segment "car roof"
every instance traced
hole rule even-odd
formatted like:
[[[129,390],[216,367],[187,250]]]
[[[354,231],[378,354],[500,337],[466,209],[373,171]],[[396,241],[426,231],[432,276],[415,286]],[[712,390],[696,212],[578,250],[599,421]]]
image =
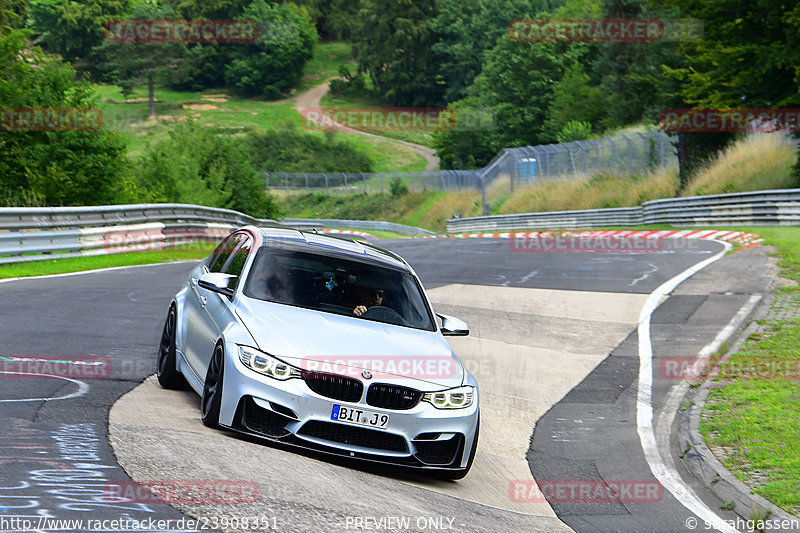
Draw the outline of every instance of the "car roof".
[[[408,272],[410,269],[405,261],[398,255],[360,240],[327,235],[310,231],[303,231],[291,228],[263,227],[258,228],[263,237],[263,246],[330,256],[336,256],[359,261],[365,261]]]

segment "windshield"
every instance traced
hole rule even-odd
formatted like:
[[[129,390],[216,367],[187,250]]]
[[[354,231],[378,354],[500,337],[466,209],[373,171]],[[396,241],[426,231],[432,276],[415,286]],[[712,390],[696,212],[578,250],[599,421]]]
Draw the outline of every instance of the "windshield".
[[[411,274],[372,264],[309,253],[262,248],[257,254],[243,293],[249,297],[267,301],[401,326],[433,331],[434,324],[418,283]]]

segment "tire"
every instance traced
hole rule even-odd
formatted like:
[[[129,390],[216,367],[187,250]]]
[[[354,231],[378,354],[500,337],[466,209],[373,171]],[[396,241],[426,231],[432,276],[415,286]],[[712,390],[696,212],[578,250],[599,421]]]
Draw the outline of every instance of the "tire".
[[[451,470],[442,470],[433,472],[431,477],[435,477],[436,479],[453,480],[453,481],[463,479],[469,472],[473,464],[477,449],[477,446],[480,429],[480,415],[478,415],[478,420],[476,426],[475,434],[467,465],[463,468]]]
[[[219,416],[221,404],[223,388],[224,366],[225,355],[222,343],[218,343],[215,348],[207,370],[201,401],[201,415],[203,424],[214,429],[219,426]]]
[[[157,377],[160,384],[163,388],[176,390],[186,388],[187,382],[181,373],[177,370],[176,359],[176,336],[177,316],[174,304],[170,309],[163,330],[157,358]]]

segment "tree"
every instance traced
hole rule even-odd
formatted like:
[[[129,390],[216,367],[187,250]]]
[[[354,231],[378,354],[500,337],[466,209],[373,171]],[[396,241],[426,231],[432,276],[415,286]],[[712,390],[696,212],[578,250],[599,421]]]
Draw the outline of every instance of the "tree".
[[[310,18],[305,9],[291,3],[287,4],[270,5],[264,0],[255,0],[244,11],[242,18],[259,21],[260,30],[256,42],[238,45],[231,53],[231,61],[225,71],[225,81],[243,93],[262,95],[275,99],[298,83],[305,63],[313,57],[313,53],[318,37]]]
[[[135,162],[135,176],[141,190],[147,192],[144,201],[188,203],[232,209],[262,218],[275,218],[280,216],[279,207],[265,189],[263,180],[258,177],[252,165],[247,143],[239,138],[225,135],[200,126],[191,120],[175,125],[168,138],[148,146],[143,156]]]
[[[685,80],[683,95],[687,102],[702,107],[722,108],[729,107],[790,107],[800,105],[800,63],[796,54],[800,46],[800,5],[796,2],[776,2],[761,0],[749,3],[740,3],[733,0],[661,0],[665,4],[677,7],[684,16],[694,17],[703,21],[703,40],[682,43],[680,50],[685,62],[679,73]]]
[[[474,169],[482,167],[487,163],[504,147],[501,139],[494,131],[488,128],[475,129],[466,127],[454,127],[433,134],[433,144],[437,151],[437,155],[440,159],[440,165],[442,169]],[[492,111],[483,107],[480,98],[475,95],[458,101],[448,106],[448,110],[456,116],[487,111],[491,118]]]
[[[174,82],[187,77],[187,70],[192,60],[196,60],[196,56],[189,53],[186,44],[173,42],[130,42],[120,39],[108,39],[102,44],[94,49],[100,61],[98,68],[109,74],[115,84],[123,90],[130,90],[131,86],[145,84],[148,88],[149,117],[155,116],[155,84]],[[130,19],[167,20],[173,16],[173,11],[168,7],[162,7],[152,4],[140,4],[131,15]]]
[[[17,29],[21,27],[25,14],[27,4],[27,0],[0,0],[0,32],[11,29]]]
[[[679,50],[682,62],[663,70],[672,83],[678,85],[680,101],[699,108],[763,108],[796,107],[800,102],[800,65],[796,51],[800,46],[800,5],[796,2],[775,2],[759,0],[753,3],[740,3],[730,0],[661,0],[664,5],[680,10],[682,15],[703,20],[703,40],[681,43]],[[677,145],[680,165],[681,188],[687,185],[695,169],[732,141],[736,135],[722,132],[679,133]],[[794,172],[800,176],[800,163]]]
[[[601,121],[605,115],[606,109],[604,93],[598,88],[590,85],[590,78],[584,71],[581,63],[575,63],[568,68],[563,78],[557,82],[553,89],[553,99],[547,114],[546,127],[551,131],[560,131],[571,121],[587,122],[590,126],[590,134],[592,129],[598,130]]]
[[[592,125],[588,122],[583,121],[569,120],[556,136],[556,140],[560,143],[565,143],[587,139],[591,136],[592,130]]]
[[[132,182],[127,178],[126,143],[119,135],[101,127],[98,121],[74,124],[91,128],[81,132],[62,127],[50,128],[45,122],[31,131],[18,127],[22,123],[11,114],[16,109],[32,114],[55,110],[74,111],[86,117],[96,117],[94,90],[89,83],[76,79],[76,72],[72,67],[44,54],[40,48],[28,48],[29,31],[0,29],[0,101],[4,107],[0,132],[0,195],[8,204],[20,203],[23,198],[36,205],[82,205],[123,203],[134,199],[135,189]]]
[[[437,38],[432,26],[437,13],[434,0],[399,0],[388,2],[381,0],[364,0],[359,14],[360,26],[354,49],[360,72],[369,74],[374,86],[382,98],[392,105],[407,106],[443,106],[443,85],[435,79],[437,64],[436,54],[431,50]]]
[[[544,0],[438,0],[436,4],[438,13],[430,26],[436,35],[436,41],[431,48],[437,55],[437,68],[435,73],[444,85],[444,97],[446,101],[453,102],[467,96],[467,89],[481,70],[485,52],[493,47],[499,39],[507,39],[509,24],[514,19],[532,17],[546,9],[548,3]]]
[[[29,13],[33,28],[39,35],[39,39],[50,52],[57,53],[69,61],[88,58],[92,49],[102,43],[104,35],[104,23],[122,16],[129,11],[132,5],[130,0],[83,0],[79,2],[67,0],[30,0]]]

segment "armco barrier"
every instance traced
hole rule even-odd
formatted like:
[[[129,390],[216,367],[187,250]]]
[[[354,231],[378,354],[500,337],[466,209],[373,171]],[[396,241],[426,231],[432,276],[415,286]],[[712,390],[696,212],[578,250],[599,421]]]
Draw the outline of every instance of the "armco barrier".
[[[300,229],[341,228],[346,229],[359,229],[389,231],[417,236],[432,235],[433,232],[420,228],[393,223],[380,221],[352,220],[324,219],[283,219],[281,222],[286,225]]]
[[[0,264],[135,251],[184,244],[198,239],[219,240],[234,229],[249,224],[263,226],[296,227],[300,229],[313,229],[329,227],[385,230],[415,235],[431,234],[427,230],[392,223],[371,221],[291,219],[281,223],[267,219],[257,219],[236,211],[185,204],[140,204],[114,206],[39,208],[0,208]]]
[[[603,227],[665,224],[683,226],[753,225],[757,226],[776,225],[800,225],[800,189],[788,189],[657,200],[648,202],[639,207],[534,213],[452,219],[447,222],[448,232],[460,233],[465,232],[507,231],[533,229],[585,229]]]

